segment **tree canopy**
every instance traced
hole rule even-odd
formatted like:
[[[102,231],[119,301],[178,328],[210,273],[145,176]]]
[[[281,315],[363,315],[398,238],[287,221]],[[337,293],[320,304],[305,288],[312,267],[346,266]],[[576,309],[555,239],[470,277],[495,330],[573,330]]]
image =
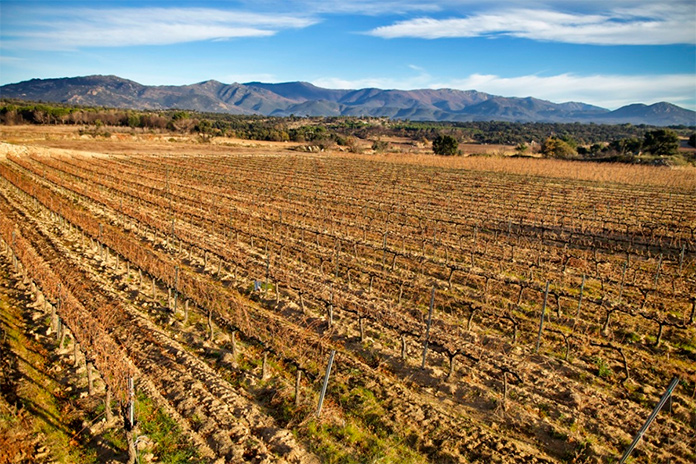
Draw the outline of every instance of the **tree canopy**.
[[[458,151],[459,143],[456,138],[449,135],[438,135],[433,141],[433,152],[438,155],[449,156],[455,155]]]
[[[645,134],[643,145],[643,150],[657,156],[669,156],[674,155],[678,152],[679,144],[679,139],[676,133],[667,129],[657,129],[659,130],[650,131]]]
[[[541,152],[544,156],[553,158],[566,159],[574,157],[577,153],[571,142],[554,136],[546,138],[541,146]]]

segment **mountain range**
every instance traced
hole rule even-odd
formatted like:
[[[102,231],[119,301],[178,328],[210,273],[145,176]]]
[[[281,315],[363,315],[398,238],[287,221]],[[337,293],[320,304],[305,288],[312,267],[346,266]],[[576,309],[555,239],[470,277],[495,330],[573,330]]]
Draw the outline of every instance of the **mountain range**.
[[[213,80],[182,86],[148,86],[115,76],[94,76],[48,79],[36,79],[0,86],[0,97],[5,98],[73,104],[77,105],[156,110],[177,108],[205,112],[218,112],[236,114],[278,116],[361,116],[384,117],[417,121],[464,121],[489,120],[523,122],[573,122],[617,124],[625,123],[661,126],[676,125],[696,126],[696,112],[665,102],[650,105],[632,104],[612,111],[600,107],[578,102],[556,103],[531,97],[522,98],[498,96],[472,90],[465,91],[449,89],[389,90],[373,88],[353,90],[324,89],[305,82],[294,82],[273,84],[257,82],[226,84]]]

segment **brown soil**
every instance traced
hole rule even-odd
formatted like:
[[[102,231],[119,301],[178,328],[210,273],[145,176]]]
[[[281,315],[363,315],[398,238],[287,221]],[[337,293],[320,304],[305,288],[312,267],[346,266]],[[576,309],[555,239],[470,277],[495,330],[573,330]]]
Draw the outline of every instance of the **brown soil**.
[[[31,224],[32,228],[23,231],[37,243],[44,243],[43,253],[49,260],[62,259],[83,272],[83,281],[86,286],[85,298],[94,298],[97,307],[106,307],[118,300],[129,318],[114,332],[115,336],[128,341],[126,346],[131,360],[140,373],[142,386],[149,394],[163,401],[166,409],[177,419],[206,457],[223,457],[226,462],[294,462],[311,463],[317,461],[297,444],[293,437],[275,425],[273,420],[262,412],[241,393],[221,379],[219,375],[160,328],[148,320],[148,316],[161,316],[163,308],[149,298],[132,300],[127,278],[120,267],[114,269],[91,250],[82,247],[76,237],[67,235],[65,230],[51,226],[38,210],[31,211],[6,192],[6,197],[13,205],[20,221]],[[143,302],[156,310],[148,315],[137,308]],[[200,346],[201,336],[194,336]],[[5,209],[6,214],[13,214],[10,210]],[[192,428],[191,423],[200,424]]]
[[[445,313],[438,308],[436,327],[460,325],[455,339],[477,360],[457,356],[453,375],[448,377],[448,358],[441,352],[430,351],[426,370],[420,368],[421,343],[409,338],[406,361],[401,361],[399,333],[387,326],[368,324],[365,341],[358,340],[358,319],[345,312],[337,313],[331,342],[344,347],[332,375],[332,389],[321,426],[343,431],[355,408],[369,430],[392,435],[426,462],[603,462],[612,458],[629,443],[671,375],[680,375],[687,387],[696,386],[692,358],[682,336],[695,333],[691,325],[667,330],[669,340],[658,347],[650,347],[646,335],[655,333],[651,322],[617,314],[611,326],[622,329],[606,341],[591,329],[603,317],[601,303],[582,325],[569,359],[564,361],[562,337],[546,332],[540,354],[531,350],[534,321],[525,326],[526,338],[513,345],[507,324],[494,316],[478,314],[467,329],[464,312]],[[215,320],[215,339],[206,341],[207,324],[200,308],[191,308],[191,319],[184,323],[181,308],[172,314],[165,287],[156,287],[156,299],[151,297],[148,278],[140,282],[135,266],[127,273],[124,262],[99,254],[84,235],[51,219],[45,208],[25,200],[12,188],[4,186],[5,215],[15,215],[26,236],[39,246],[46,257],[69,264],[81,271],[86,288],[83,298],[100,303],[119,302],[125,319],[114,326],[114,336],[128,340],[128,355],[142,377],[143,387],[169,410],[204,456],[232,461],[281,462],[318,462],[311,451],[318,443],[307,431],[312,407],[308,402],[287,418],[291,374],[279,359],[271,382],[259,379],[261,350],[252,344],[240,344],[237,360],[230,357],[230,332],[221,313]],[[89,152],[104,160],[111,159],[148,166],[153,154],[220,161],[219,155],[275,157],[304,176],[331,165],[334,155],[371,168],[385,169],[382,164],[436,166],[452,177],[472,161],[431,162],[415,155],[370,157],[346,154],[298,155],[285,151],[287,144],[260,144],[254,147],[236,140],[207,144],[161,135],[124,135],[105,140],[81,139],[58,129],[42,137],[31,129],[4,129],[3,140],[28,141],[33,148],[2,145],[2,151],[15,155],[27,153],[90,164]],[[105,222],[136,231],[133,238],[161,259],[179,263],[184,272],[197,273],[224,290],[247,293],[251,278],[264,267],[264,253],[261,244],[236,243],[248,269],[239,269],[224,262],[221,275],[202,250],[183,250],[139,226],[107,204],[76,195],[74,202]],[[661,187],[681,198],[692,187],[693,179],[674,184],[661,171],[612,167],[593,173],[539,171],[567,165],[546,162],[530,167],[527,160],[506,166],[483,163],[476,168],[486,172],[520,173],[526,169],[543,178],[564,178],[564,182],[583,181],[567,189],[604,189],[625,194],[623,185],[640,185],[635,173],[652,177],[652,196],[665,195]],[[635,455],[637,463],[665,459],[685,463],[693,456],[695,405],[693,397],[681,391],[672,415],[662,416]],[[284,289],[276,306],[272,295],[250,294],[251,304],[287,320],[290,325],[309,318],[318,332],[323,332],[325,308],[314,298],[302,302],[296,289]],[[687,277],[661,293],[662,305],[674,305],[683,320],[683,289],[694,288],[692,254],[687,255]],[[630,359],[631,380],[621,381],[621,358],[579,339],[586,334],[591,339],[621,344]],[[566,296],[554,300],[549,323],[570,327],[576,301]],[[367,272],[387,274],[376,256],[348,258],[364,274],[352,285],[366,287]],[[469,299],[479,284],[474,278],[480,269],[471,265],[470,274],[457,273],[453,292]],[[202,221],[184,218],[176,227],[188,228],[212,243],[226,243],[223,237],[203,229]],[[501,366],[518,374],[522,380],[511,382],[505,409],[503,405]],[[447,278],[437,270],[430,273],[442,294],[447,291]],[[305,251],[330,256],[334,250],[318,241]],[[588,182],[604,182],[608,172],[627,176],[615,183],[595,185]],[[610,269],[615,256],[608,252],[594,267]],[[568,267],[589,266],[587,257],[573,257]],[[287,256],[287,265],[301,274],[306,266]],[[485,244],[493,248],[505,240],[497,235]],[[657,263],[654,255],[638,264],[647,268]],[[586,291],[597,294],[601,283],[595,280]],[[511,249],[502,247],[493,253],[506,257]],[[148,204],[153,216],[168,213]],[[537,312],[540,301],[530,301],[530,312]],[[491,265],[503,274],[503,259]],[[516,293],[516,288],[501,288],[499,294]],[[371,291],[355,292],[368,301]],[[348,437],[346,447],[361,448]],[[302,393],[314,400],[311,386]],[[624,297],[638,301],[638,291]],[[393,272],[411,278],[406,269]],[[548,189],[564,189],[561,181]],[[637,341],[624,342],[627,336],[638,337]],[[676,274],[675,259],[669,265]],[[600,375],[602,362],[608,371]],[[540,182],[530,174],[530,183]]]
[[[56,337],[48,323],[50,315],[44,311],[44,302],[32,291],[30,282],[14,269],[5,253],[0,256],[0,387],[0,463],[55,463],[99,462],[110,463],[122,462],[125,456],[105,437],[111,425],[105,423],[103,415],[96,412],[101,402],[99,393],[103,393],[103,387],[97,380],[95,396],[88,396],[84,363],[75,369],[71,339],[67,336],[65,348],[57,348]]]

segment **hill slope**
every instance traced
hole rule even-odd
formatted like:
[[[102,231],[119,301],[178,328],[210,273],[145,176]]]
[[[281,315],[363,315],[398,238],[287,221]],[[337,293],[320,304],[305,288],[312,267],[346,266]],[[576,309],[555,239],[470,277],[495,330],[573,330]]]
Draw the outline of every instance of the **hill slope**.
[[[37,79],[0,86],[0,97],[95,106],[157,110],[175,108],[209,112],[287,116],[292,114],[300,116],[373,116],[416,120],[459,121],[491,120],[525,122],[581,122],[645,124],[661,126],[670,125],[696,125],[696,113],[665,102],[650,105],[632,104],[613,111],[583,103],[571,102],[559,104],[531,97],[521,98],[496,96],[474,90],[464,91],[449,89],[385,90],[373,88],[353,90],[324,89],[305,82],[272,84],[256,82],[226,84],[212,80],[184,86],[147,86],[115,76],[86,76],[73,78]]]

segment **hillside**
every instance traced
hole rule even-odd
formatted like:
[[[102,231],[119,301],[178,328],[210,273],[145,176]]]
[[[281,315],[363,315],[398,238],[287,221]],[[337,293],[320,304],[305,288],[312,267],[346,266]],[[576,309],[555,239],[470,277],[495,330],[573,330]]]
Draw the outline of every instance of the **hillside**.
[[[305,82],[272,84],[256,82],[226,84],[213,80],[182,86],[147,86],[115,76],[88,76],[83,77],[48,79],[34,79],[0,87],[0,97],[95,106],[156,110],[176,108],[210,112],[283,116],[362,116],[385,117],[418,121],[462,121],[559,122],[587,122],[617,124],[625,123],[661,126],[674,125],[696,125],[696,112],[665,102],[650,105],[632,104],[613,111],[579,102],[556,103],[531,97],[522,98],[497,96],[473,90],[464,91],[449,89],[388,90],[374,88],[351,90],[324,89]]]

